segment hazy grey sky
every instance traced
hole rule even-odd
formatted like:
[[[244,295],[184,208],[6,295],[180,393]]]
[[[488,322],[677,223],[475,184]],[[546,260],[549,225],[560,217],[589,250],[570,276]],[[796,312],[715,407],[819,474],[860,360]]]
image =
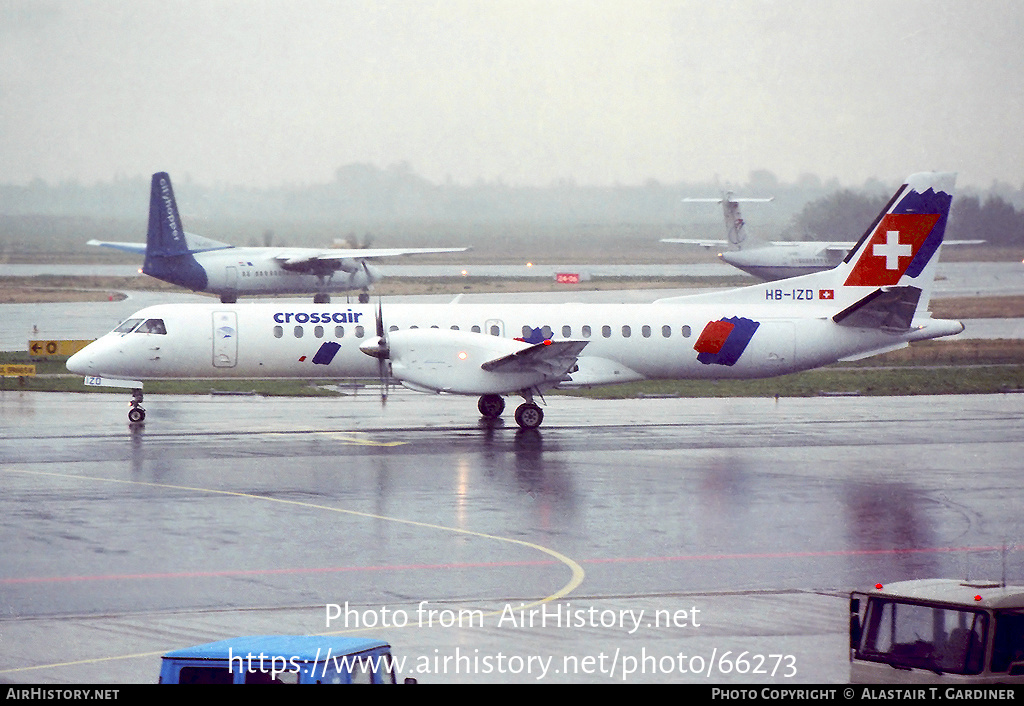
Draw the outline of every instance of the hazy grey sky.
[[[402,161],[429,180],[471,184],[479,179],[543,186],[563,178],[596,185],[705,180],[745,181],[751,169],[768,169],[786,181],[808,172],[854,186],[871,177],[895,181],[916,170],[958,170],[961,184],[987,187],[995,179],[1024,185],[1024,3],[1019,0],[249,0],[0,0],[0,183],[77,179],[85,184],[163,170],[204,183],[261,186],[329,181],[343,163],[367,162],[383,168]]]

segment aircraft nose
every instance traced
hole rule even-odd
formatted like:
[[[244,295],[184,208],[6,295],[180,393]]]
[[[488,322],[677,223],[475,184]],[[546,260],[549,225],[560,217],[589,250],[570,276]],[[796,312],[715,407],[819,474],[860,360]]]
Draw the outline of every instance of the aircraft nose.
[[[86,347],[69,357],[66,363],[66,368],[71,372],[76,374],[87,375],[91,374],[95,368],[93,353],[90,349],[95,345],[89,343]]]

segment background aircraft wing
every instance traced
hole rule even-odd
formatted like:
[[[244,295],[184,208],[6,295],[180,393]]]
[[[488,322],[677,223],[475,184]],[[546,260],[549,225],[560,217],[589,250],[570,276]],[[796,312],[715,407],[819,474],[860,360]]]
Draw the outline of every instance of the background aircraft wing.
[[[468,247],[460,248],[387,248],[325,249],[320,250],[303,248],[289,249],[283,249],[274,255],[274,258],[289,266],[293,267],[305,265],[324,265],[339,269],[343,260],[361,260],[404,255],[446,253],[467,251]]]
[[[720,247],[729,245],[728,241],[724,240],[700,239],[681,239],[673,238],[671,239],[661,239],[660,242],[682,244],[697,245],[708,248],[713,247]]]
[[[136,243],[122,242],[102,241],[94,239],[88,241],[86,245],[111,248],[127,252],[138,254],[145,254],[146,250],[146,243]]]
[[[185,236],[189,252],[194,253],[235,247],[232,245],[194,234],[186,232]],[[146,254],[147,243],[139,243],[104,241],[93,239],[87,241],[87,245],[111,248],[137,254]]]

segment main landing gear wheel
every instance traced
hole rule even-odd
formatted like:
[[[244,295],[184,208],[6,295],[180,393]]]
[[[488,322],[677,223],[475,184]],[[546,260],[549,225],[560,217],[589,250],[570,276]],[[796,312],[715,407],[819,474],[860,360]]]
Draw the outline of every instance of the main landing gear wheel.
[[[515,422],[523,429],[535,429],[540,426],[543,420],[543,412],[536,404],[530,403],[524,403],[517,408],[515,412]]]
[[[478,401],[478,410],[484,418],[495,419],[501,416],[505,408],[505,401],[500,395],[488,394],[480,397]]]

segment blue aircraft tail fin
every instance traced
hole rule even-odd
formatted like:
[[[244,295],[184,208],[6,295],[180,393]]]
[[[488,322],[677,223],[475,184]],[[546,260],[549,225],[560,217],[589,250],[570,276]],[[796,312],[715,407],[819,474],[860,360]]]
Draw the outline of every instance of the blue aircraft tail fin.
[[[148,230],[147,235],[147,255],[170,256],[187,254],[189,250],[177,207],[169,175],[163,172],[152,175],[152,179]]]
[[[195,291],[204,291],[208,284],[207,273],[190,252],[177,207],[169,175],[163,171],[152,175],[150,206],[146,248],[143,272],[158,279],[189,288]]]

